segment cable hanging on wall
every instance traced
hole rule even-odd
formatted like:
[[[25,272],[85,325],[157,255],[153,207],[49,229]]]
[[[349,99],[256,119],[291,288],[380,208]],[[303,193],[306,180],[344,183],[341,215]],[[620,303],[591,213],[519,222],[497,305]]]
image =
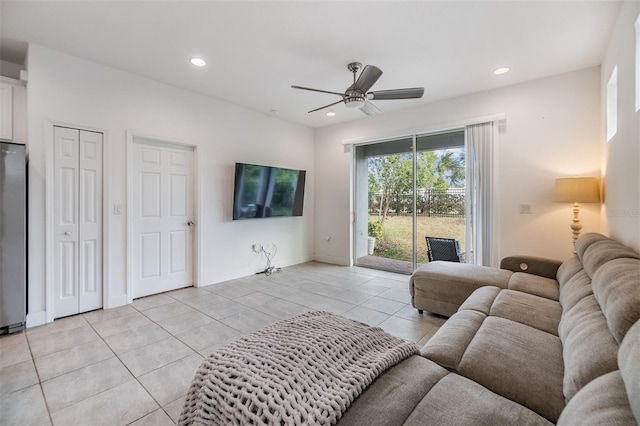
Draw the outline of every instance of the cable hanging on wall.
[[[275,243],[272,243],[271,246],[272,247],[271,251],[266,250],[261,244],[258,250],[255,251],[259,253],[264,253],[267,262],[265,269],[257,274],[261,274],[263,273],[268,276],[275,272],[280,272],[281,268],[273,266],[272,262],[275,257],[277,253],[277,247]]]

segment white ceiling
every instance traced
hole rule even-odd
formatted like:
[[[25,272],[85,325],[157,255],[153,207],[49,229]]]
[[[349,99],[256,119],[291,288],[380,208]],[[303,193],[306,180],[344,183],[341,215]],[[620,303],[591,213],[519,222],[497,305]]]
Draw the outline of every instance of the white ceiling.
[[[438,100],[599,65],[620,4],[618,0],[598,1],[536,1],[524,0],[500,1],[250,1],[43,1],[10,1],[2,0],[0,21],[0,53],[3,59],[18,62],[23,60],[27,41],[267,113],[276,110],[279,117],[311,127],[320,127],[365,117],[360,111],[347,109],[343,104],[335,106],[336,117],[327,117],[324,111],[308,114],[308,110],[339,100],[336,96],[290,89],[292,84],[342,92],[350,85],[352,76],[345,66],[353,61],[376,65],[384,71],[373,90],[425,86],[425,96],[419,100],[374,101],[385,112],[414,107]],[[209,62],[206,68],[196,68],[188,62],[195,55]],[[511,73],[494,76],[491,71],[500,66],[511,67]]]

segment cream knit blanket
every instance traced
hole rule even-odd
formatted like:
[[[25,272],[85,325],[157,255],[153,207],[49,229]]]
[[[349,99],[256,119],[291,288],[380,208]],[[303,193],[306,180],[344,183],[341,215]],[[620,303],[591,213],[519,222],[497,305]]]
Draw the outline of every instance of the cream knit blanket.
[[[227,425],[231,424],[324,425],[335,424],[350,405],[374,379],[388,368],[419,351],[417,345],[392,336],[382,330],[326,312],[312,311],[257,331],[218,350],[205,359],[196,372],[186,399],[178,425]]]

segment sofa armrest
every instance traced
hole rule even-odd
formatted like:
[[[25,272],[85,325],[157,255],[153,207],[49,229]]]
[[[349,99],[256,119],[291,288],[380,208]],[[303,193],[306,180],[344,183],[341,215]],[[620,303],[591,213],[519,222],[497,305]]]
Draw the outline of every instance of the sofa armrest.
[[[562,262],[556,260],[538,257],[522,255],[507,256],[501,260],[500,267],[502,269],[509,270],[515,272],[524,272],[552,279],[556,279],[557,272]]]

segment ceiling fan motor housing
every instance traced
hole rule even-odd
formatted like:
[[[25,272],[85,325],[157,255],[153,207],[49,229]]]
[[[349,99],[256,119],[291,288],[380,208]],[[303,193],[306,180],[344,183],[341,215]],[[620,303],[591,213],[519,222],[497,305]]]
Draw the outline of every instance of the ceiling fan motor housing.
[[[344,101],[346,107],[351,108],[359,108],[363,106],[366,98],[364,93],[360,91],[352,89],[348,89],[345,94]]]

